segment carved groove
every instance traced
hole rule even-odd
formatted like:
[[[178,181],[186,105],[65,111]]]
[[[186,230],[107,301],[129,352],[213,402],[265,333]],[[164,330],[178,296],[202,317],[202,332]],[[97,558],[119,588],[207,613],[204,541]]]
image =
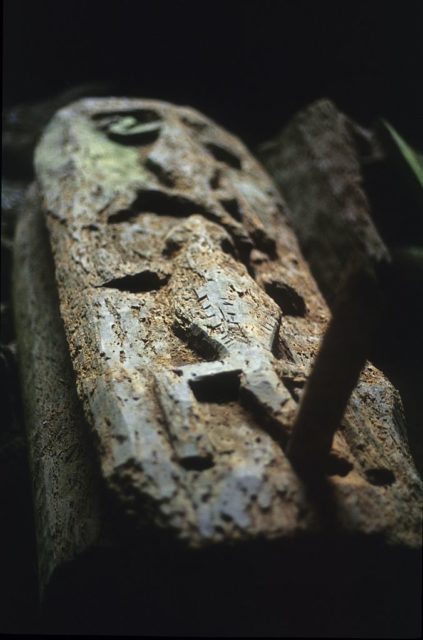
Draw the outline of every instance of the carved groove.
[[[271,259],[275,259],[278,257],[277,253],[276,244],[273,238],[267,235],[263,228],[256,228],[250,233],[256,248],[263,252],[268,254]]]
[[[95,122],[99,122],[100,126],[104,123],[110,124],[110,122],[114,122],[123,117],[132,117],[139,124],[145,124],[162,120],[162,119],[158,112],[152,109],[132,109],[128,110],[123,110],[101,111],[91,115],[91,119]]]
[[[151,144],[157,140],[161,131],[161,117],[153,110],[146,109],[146,110],[119,111],[92,115],[92,119],[98,122],[98,128],[106,133],[107,137],[117,143],[130,146]]]
[[[126,292],[135,293],[147,292],[157,290],[164,286],[168,282],[169,276],[163,276],[154,271],[146,270],[136,274],[123,276],[109,281],[101,285],[103,288],[111,288]]]
[[[265,283],[265,291],[279,306],[285,315],[304,317],[306,314],[306,306],[303,298],[294,288],[284,283],[273,281]]]
[[[217,168],[213,174],[211,178],[209,183],[211,188],[215,190],[219,189],[220,185],[221,173],[220,169]]]
[[[393,484],[395,481],[395,474],[391,470],[384,468],[372,468],[365,471],[366,477],[370,484],[377,486],[387,486]]]
[[[150,125],[146,125],[141,129],[140,127],[138,130],[121,132],[122,131],[114,131],[110,130],[106,133],[109,139],[120,144],[131,146],[146,145],[154,143],[159,137],[161,129],[159,125],[154,124]]]
[[[190,386],[197,400],[201,402],[206,402],[222,404],[233,401],[237,401],[239,397],[240,383],[240,371],[226,372],[209,376],[196,380],[190,380]]]
[[[193,214],[200,214],[206,217],[212,217],[209,211],[202,205],[184,196],[169,194],[159,190],[140,190],[136,198],[128,209],[124,209],[110,215],[107,222],[111,223],[126,222],[142,213],[153,213],[159,215],[163,215],[177,217],[186,217]]]
[[[213,459],[210,455],[210,457],[190,456],[179,460],[179,464],[184,468],[189,471],[203,471],[212,468],[215,464]]]
[[[204,145],[217,161],[222,162],[234,169],[241,170],[242,166],[241,160],[232,152],[228,149],[214,143],[209,142]]]
[[[330,476],[336,476],[344,477],[348,475],[353,468],[352,463],[345,459],[333,454],[329,454],[328,460],[325,469],[325,473]]]
[[[220,200],[220,203],[224,208],[234,219],[238,221],[242,221],[242,215],[240,209],[238,200],[235,198],[231,199],[226,199]]]
[[[175,181],[171,174],[161,165],[150,157],[148,157],[145,164],[148,169],[156,176],[160,183],[167,187],[171,188],[175,186]]]
[[[175,336],[178,338],[195,353],[206,361],[215,361],[219,356],[219,345],[215,343],[207,336],[201,332],[191,332],[185,327],[175,321],[172,325],[172,330]]]
[[[189,119],[186,115],[181,117],[181,122],[186,126],[192,129],[196,132],[200,132],[204,130],[207,126],[207,123],[204,122],[190,117]]]

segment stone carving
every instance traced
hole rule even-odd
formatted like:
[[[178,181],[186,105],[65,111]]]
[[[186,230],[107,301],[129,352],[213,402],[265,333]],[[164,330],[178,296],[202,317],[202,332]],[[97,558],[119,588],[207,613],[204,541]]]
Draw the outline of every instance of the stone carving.
[[[303,259],[286,215],[286,209],[269,178],[240,142],[194,110],[153,101],[114,99],[85,99],[59,111],[46,130],[36,152],[37,183],[53,249],[60,305],[80,398],[95,436],[103,477],[126,515],[138,525],[155,524],[192,546],[227,540],[286,536],[328,528],[336,531],[384,534],[389,540],[414,545],[419,543],[421,486],[401,430],[401,408],[396,392],[376,368],[367,364],[334,441],[318,498],[292,468],[284,452],[307,377],[329,314]]]

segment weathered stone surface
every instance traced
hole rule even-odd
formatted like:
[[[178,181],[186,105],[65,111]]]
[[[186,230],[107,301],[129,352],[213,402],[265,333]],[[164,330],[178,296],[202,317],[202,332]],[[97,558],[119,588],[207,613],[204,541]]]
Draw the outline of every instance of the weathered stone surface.
[[[33,158],[35,147],[43,130],[56,111],[70,103],[85,96],[100,96],[109,95],[113,91],[111,86],[98,83],[91,83],[74,86],[58,94],[37,102],[27,102],[4,108],[2,115],[2,175],[6,177],[6,181],[28,181],[33,179]]]
[[[100,512],[100,482],[97,462],[88,429],[76,392],[74,375],[70,361],[62,321],[58,313],[57,291],[54,280],[54,268],[46,230],[34,186],[29,191],[17,230],[14,260],[14,307],[19,350],[19,361],[33,491],[34,514],[37,534],[38,568],[41,596],[54,572],[94,545],[104,545],[104,524]]]
[[[394,389],[374,366],[366,365],[335,438],[324,481],[317,491],[298,477],[284,454],[301,393],[329,313],[302,257],[286,216],[285,206],[263,170],[240,142],[197,112],[152,101],[107,99],[80,101],[58,112],[47,128],[36,152],[37,183],[53,249],[60,305],[79,394],[96,439],[103,477],[125,511],[140,526],[154,524],[194,547],[218,541],[291,536],[304,532],[332,531],[383,535],[387,540],[415,546],[420,542],[421,483],[411,461],[403,432],[401,405]]]
[[[360,163],[361,157],[365,163],[383,153],[376,137],[369,131],[360,127],[338,110],[331,101],[323,99],[312,104],[298,113],[277,137],[261,146],[260,153],[267,168],[287,199],[295,229],[305,256],[326,299],[331,303],[351,270],[389,260],[389,252],[372,220],[369,203],[363,184]]]
[[[423,343],[420,329],[422,310],[423,261],[422,257],[421,192],[417,178],[400,149],[390,126],[381,120],[370,130],[358,125],[327,99],[313,103],[295,115],[278,136],[261,147],[260,155],[288,202],[289,211],[298,240],[313,274],[333,313],[338,330],[328,332],[325,342],[330,343],[332,335],[337,343],[332,356],[323,363],[327,375],[322,375],[322,367],[316,362],[315,391],[319,394],[332,377],[340,388],[346,373],[350,374],[344,390],[350,392],[360,369],[367,358],[386,373],[400,393],[405,409],[409,442],[418,471],[423,474],[422,406],[420,396]],[[362,283],[362,294],[352,282],[359,279]],[[374,288],[371,295],[364,293],[365,288]],[[307,412],[303,402],[303,416]]]

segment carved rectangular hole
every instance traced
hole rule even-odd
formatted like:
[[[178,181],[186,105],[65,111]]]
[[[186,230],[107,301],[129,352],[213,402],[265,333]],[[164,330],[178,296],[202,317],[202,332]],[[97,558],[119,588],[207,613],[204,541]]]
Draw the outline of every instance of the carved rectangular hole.
[[[186,197],[176,194],[169,194],[163,191],[157,190],[140,190],[136,198],[128,209],[118,211],[110,215],[108,219],[108,223],[126,222],[143,212],[154,213],[158,215],[163,215],[179,217],[187,217],[193,214],[200,214],[210,218],[208,210],[202,205]]]
[[[231,371],[202,377],[196,380],[190,380],[189,383],[196,399],[200,402],[205,402],[221,404],[239,400],[240,378],[241,371]]]
[[[242,220],[242,215],[238,201],[235,197],[234,199],[223,199],[219,201],[224,208],[235,220],[240,221]]]
[[[105,282],[100,286],[107,288],[112,288],[131,293],[140,293],[158,290],[167,283],[169,276],[167,275],[162,275],[150,270],[145,270],[135,274],[128,275]]]
[[[261,251],[269,255],[270,259],[277,259],[277,251],[276,244],[275,240],[267,235],[264,229],[258,228],[252,231],[251,234],[255,247]]]
[[[205,144],[205,146],[209,152],[213,155],[216,160],[224,163],[228,165],[229,167],[240,170],[242,167],[241,159],[228,149],[220,145],[210,142]]]
[[[148,169],[155,175],[159,182],[167,187],[172,188],[175,186],[175,181],[174,179],[168,170],[152,158],[148,157],[145,164]]]
[[[373,468],[365,471],[366,479],[367,477],[368,482],[376,486],[388,486],[394,483],[396,478],[394,473],[390,470],[385,468]]]
[[[191,457],[186,457],[179,460],[181,466],[190,471],[203,471],[213,467],[215,464],[212,456],[205,457],[197,456],[189,456]]]
[[[304,317],[306,314],[306,306],[303,298],[293,287],[281,282],[272,280],[265,283],[265,291],[279,306],[285,315]]]
[[[95,121],[100,121],[105,120],[108,124],[113,119],[117,120],[123,117],[132,117],[136,120],[138,124],[143,124],[155,121],[162,119],[161,118],[157,111],[150,109],[130,109],[126,110],[113,110],[94,113],[90,118]]]
[[[349,461],[342,457],[333,453],[330,453],[326,462],[325,469],[326,474],[330,476],[338,476],[343,477],[347,476],[349,472],[353,469],[353,464]]]

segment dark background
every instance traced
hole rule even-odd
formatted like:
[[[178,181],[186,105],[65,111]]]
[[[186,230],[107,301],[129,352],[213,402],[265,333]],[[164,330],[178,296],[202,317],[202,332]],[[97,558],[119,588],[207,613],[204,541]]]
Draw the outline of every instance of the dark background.
[[[117,2],[86,0],[5,0],[3,18],[3,106],[8,108],[19,103],[41,101],[82,83],[106,83],[109,95],[134,95],[194,106],[243,139],[251,149],[278,132],[295,112],[317,98],[328,97],[361,124],[369,125],[379,116],[385,116],[410,143],[423,148],[422,36],[423,3],[419,2],[337,2],[238,1],[124,0]],[[310,629],[316,629],[316,620],[325,629],[347,629],[378,636],[383,629],[392,637],[412,637],[419,626],[416,598],[421,578],[414,558],[392,557],[385,573],[379,572],[384,560],[375,560],[371,552],[365,562],[369,568],[365,577],[353,578],[346,570],[342,584],[328,579],[331,588],[321,591],[320,577],[327,567],[316,569],[316,586],[310,576],[309,602],[315,602],[313,611],[299,608],[293,623],[294,631],[309,618]],[[37,629],[35,546],[31,511],[30,484],[23,436],[14,453],[8,457],[0,476],[6,498],[2,510],[11,523],[0,526],[0,544],[6,559],[0,568],[3,575],[0,602],[6,615],[6,629],[33,631]],[[298,606],[305,585],[300,584],[286,608]],[[343,562],[343,548],[333,561],[333,567]],[[366,588],[366,575],[375,576]],[[355,560],[350,558],[349,567],[353,573]]]
[[[82,82],[106,81],[118,92],[189,104],[202,110],[253,145],[272,135],[298,110],[314,99],[325,96],[333,99],[339,107],[363,124],[370,124],[375,117],[383,114],[407,138],[419,144],[423,142],[422,54],[421,29],[423,14],[421,2],[293,2],[276,0],[244,1],[122,0],[118,2],[48,0],[41,1],[4,0],[4,105],[43,98]]]

